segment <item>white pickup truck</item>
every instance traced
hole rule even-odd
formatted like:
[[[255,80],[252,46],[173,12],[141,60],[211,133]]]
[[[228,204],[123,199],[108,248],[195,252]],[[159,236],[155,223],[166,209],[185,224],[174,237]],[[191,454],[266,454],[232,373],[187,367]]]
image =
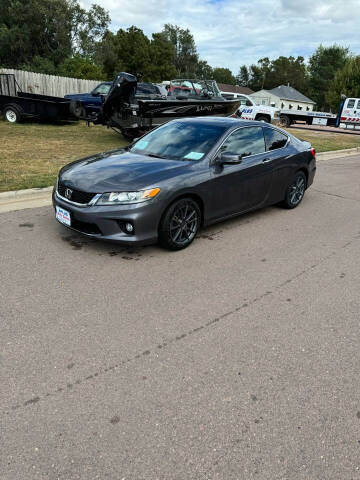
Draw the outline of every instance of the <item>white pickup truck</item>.
[[[236,115],[242,119],[247,120],[255,120],[270,123],[279,122],[280,110],[274,107],[256,104],[252,98],[244,94],[241,94],[236,97],[241,100],[241,104],[237,111]]]

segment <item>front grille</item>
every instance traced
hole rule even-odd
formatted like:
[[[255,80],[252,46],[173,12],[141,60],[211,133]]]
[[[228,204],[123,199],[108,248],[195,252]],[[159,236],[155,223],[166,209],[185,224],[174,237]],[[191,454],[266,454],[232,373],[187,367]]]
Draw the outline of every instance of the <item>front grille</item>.
[[[90,202],[92,198],[97,194],[93,193],[89,193],[78,190],[73,189],[70,187],[68,187],[58,180],[57,192],[58,190],[59,195],[65,198],[66,198],[70,201],[75,202],[81,204],[86,204]],[[70,188],[72,191],[71,197],[67,198],[65,192],[67,188]]]

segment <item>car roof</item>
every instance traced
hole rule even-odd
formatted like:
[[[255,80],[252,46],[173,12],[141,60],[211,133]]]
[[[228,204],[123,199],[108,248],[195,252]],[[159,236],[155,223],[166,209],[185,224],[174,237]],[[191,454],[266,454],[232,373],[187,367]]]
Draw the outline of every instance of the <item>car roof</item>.
[[[195,117],[183,118],[175,119],[175,121],[179,121],[188,123],[207,124],[226,126],[229,128],[237,126],[248,126],[252,125],[255,126],[259,126],[260,122],[264,127],[264,123],[262,122],[251,120],[242,120],[238,118],[228,117],[223,117],[210,116],[206,117]]]

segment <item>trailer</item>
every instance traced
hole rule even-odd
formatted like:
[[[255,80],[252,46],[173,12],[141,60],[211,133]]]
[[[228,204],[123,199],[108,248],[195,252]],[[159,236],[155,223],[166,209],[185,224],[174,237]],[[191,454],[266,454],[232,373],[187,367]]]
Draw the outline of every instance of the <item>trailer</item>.
[[[0,110],[5,120],[11,123],[16,123],[25,118],[32,118],[42,120],[76,120],[76,117],[71,113],[70,108],[71,100],[60,97],[56,97],[23,92],[17,82],[14,74],[0,74]]]
[[[339,109],[337,114],[325,112],[294,110],[280,110],[280,126],[287,127],[299,121],[304,122],[309,125],[317,125],[334,127],[345,128],[360,129],[360,98],[347,98],[344,94],[341,98]]]
[[[305,122],[310,125],[336,126],[337,115],[331,113],[323,112],[305,111],[281,110],[279,119],[280,125],[284,127],[288,127],[298,121]]]

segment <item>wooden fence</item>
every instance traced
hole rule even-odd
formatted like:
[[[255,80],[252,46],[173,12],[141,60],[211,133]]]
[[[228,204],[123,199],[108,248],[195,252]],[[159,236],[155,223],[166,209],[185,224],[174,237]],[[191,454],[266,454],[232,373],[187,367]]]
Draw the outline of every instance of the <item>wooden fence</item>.
[[[89,92],[95,88],[101,81],[91,80],[86,80],[42,74],[18,70],[0,68],[0,73],[5,73],[14,74],[17,82],[19,85],[22,91],[26,92],[53,96],[62,97],[67,94],[76,93],[84,93]]]

